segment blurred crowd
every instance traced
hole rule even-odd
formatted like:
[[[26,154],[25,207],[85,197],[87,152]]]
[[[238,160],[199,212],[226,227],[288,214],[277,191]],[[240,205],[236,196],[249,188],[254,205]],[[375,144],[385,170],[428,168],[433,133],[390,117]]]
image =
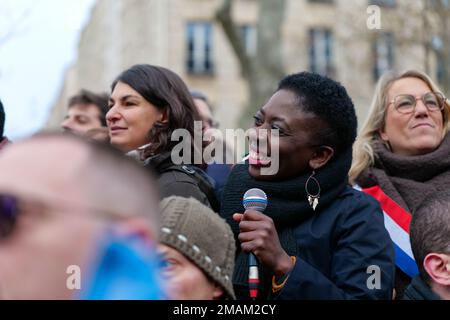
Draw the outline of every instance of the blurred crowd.
[[[5,112],[0,101],[0,299],[53,299],[250,300],[293,300],[394,299],[427,300],[450,299],[450,102],[431,78],[417,70],[382,75],[376,87],[369,115],[359,129],[352,99],[342,85],[330,78],[313,73],[301,72],[284,77],[273,94],[254,116],[254,132],[277,132],[276,140],[272,134],[248,136],[248,157],[234,163],[227,163],[223,153],[213,154],[213,159],[204,159],[204,151],[219,139],[214,133],[218,126],[211,103],[203,93],[189,88],[176,73],[158,66],[140,64],[123,71],[111,84],[109,92],[97,93],[84,89],[69,99],[60,132],[42,132],[20,141],[11,142],[4,134]],[[188,139],[180,150],[175,134],[180,128],[192,138],[199,133],[203,137],[201,146]],[[243,199],[247,190],[260,189],[262,195],[244,199],[257,205],[244,208]],[[273,147],[277,150],[278,170],[270,175],[263,172],[274,160]]]

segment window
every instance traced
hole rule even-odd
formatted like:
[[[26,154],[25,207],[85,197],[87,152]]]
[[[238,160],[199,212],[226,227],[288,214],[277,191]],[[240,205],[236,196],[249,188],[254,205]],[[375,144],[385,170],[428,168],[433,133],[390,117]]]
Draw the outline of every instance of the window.
[[[244,25],[240,27],[240,34],[243,40],[245,52],[249,57],[253,57],[256,55],[257,49],[257,32],[255,27],[250,25]]]
[[[374,80],[377,81],[380,76],[387,71],[393,69],[394,65],[394,35],[389,32],[385,32],[379,34],[375,40],[373,50],[375,59],[373,73]]]
[[[330,4],[334,2],[334,0],[309,0],[309,2],[313,3],[317,3]]]
[[[427,4],[426,2],[428,8],[437,9],[444,9],[444,11],[447,7],[447,10],[450,6],[450,1],[446,0],[428,0]]]
[[[443,57],[443,47],[444,45],[441,37],[436,35],[435,34],[432,38],[431,43],[432,50],[434,51],[436,59],[436,78],[440,84],[443,82],[445,69]]]
[[[441,54],[437,54],[437,59],[436,76],[437,82],[442,84],[444,80],[445,65],[444,65],[442,56]]]
[[[394,0],[370,0],[369,3],[371,5],[377,5],[381,7],[388,7],[392,8],[396,7],[396,1]]]
[[[310,43],[310,50],[309,54],[310,66],[310,71],[323,75],[334,76],[333,55],[332,49],[333,45],[332,32],[327,29],[310,29],[309,33]]]
[[[187,24],[187,71],[192,74],[212,74],[214,69],[212,58],[212,27],[211,23],[205,22],[192,22]]]

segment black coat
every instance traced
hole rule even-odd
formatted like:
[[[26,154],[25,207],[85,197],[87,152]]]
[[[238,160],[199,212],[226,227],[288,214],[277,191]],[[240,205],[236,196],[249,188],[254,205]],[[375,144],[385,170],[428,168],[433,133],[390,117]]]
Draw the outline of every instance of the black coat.
[[[310,173],[305,174],[282,181],[257,180],[250,176],[247,163],[235,166],[229,177],[223,193],[221,214],[230,225],[237,240],[240,225],[232,219],[233,213],[243,211],[242,197],[249,188],[261,188],[266,194],[269,201],[264,213],[273,219],[281,245],[286,253],[296,257],[297,261],[285,285],[276,296],[271,295],[272,289],[272,272],[260,265],[260,298],[265,299],[269,298],[286,299],[391,299],[395,273],[394,250],[390,237],[384,226],[383,213],[378,202],[373,198],[348,186],[347,176],[352,160],[352,148],[349,147],[316,172],[315,178],[320,186],[320,200],[315,212],[309,204],[306,186],[311,194],[316,194],[312,184],[308,185]],[[248,256],[241,251],[238,242],[235,270],[233,276],[233,282],[238,299],[248,298]],[[380,278],[378,284],[373,278]]]
[[[382,213],[376,200],[348,186],[335,201],[318,215],[311,218],[294,228],[294,233],[298,247],[297,261],[285,285],[276,298],[281,299],[391,299],[395,273],[394,252],[389,236],[384,226]],[[373,279],[369,279],[374,273],[372,266],[380,267],[380,289],[372,289],[366,284],[374,284]]]
[[[199,168],[191,166],[177,166],[172,163],[170,155],[170,151],[150,158],[145,161],[144,166],[152,170],[157,176],[158,185],[161,198],[172,196],[179,196],[187,198],[191,197],[201,202],[201,203],[218,211],[218,208],[214,208],[211,202],[218,200],[212,200],[210,201],[208,197],[211,192],[214,196],[214,188],[207,179],[206,173],[205,173]]]
[[[270,295],[272,275],[270,271],[260,265],[260,298],[297,299],[391,299],[394,282],[395,267],[393,246],[384,224],[382,211],[378,202],[371,197],[348,186],[347,173],[351,163],[351,148],[315,174],[321,188],[320,202],[314,212],[309,205],[305,188],[308,178],[308,174],[283,181],[263,181],[252,178],[248,172],[248,164],[236,165],[230,175],[223,194],[221,210],[221,216],[225,218],[230,225],[237,241],[237,252],[233,283],[238,300],[249,298],[248,287],[248,256],[241,251],[238,239],[239,225],[232,218],[233,213],[243,212],[242,199],[245,192],[251,188],[261,188],[268,196],[268,205],[264,213],[273,219],[282,248],[291,256],[296,256],[297,261],[283,289],[276,296]],[[374,269],[379,272],[379,289],[371,288]]]

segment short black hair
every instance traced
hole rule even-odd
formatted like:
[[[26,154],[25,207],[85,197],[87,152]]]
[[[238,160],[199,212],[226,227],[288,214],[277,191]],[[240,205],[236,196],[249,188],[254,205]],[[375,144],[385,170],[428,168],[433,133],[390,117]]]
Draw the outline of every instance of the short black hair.
[[[423,264],[425,257],[430,253],[445,253],[450,254],[450,192],[446,191],[437,193],[423,202],[417,210],[413,214],[410,227],[410,237],[412,250],[419,269],[420,275],[425,282],[429,283],[431,278],[424,269]]]
[[[355,109],[353,103],[346,90],[341,84],[327,77],[318,74],[307,72],[303,72],[290,75],[281,80],[278,86],[278,90],[289,90],[298,96],[298,104],[304,111],[313,113],[328,124],[330,130],[325,130],[317,133],[317,137],[321,144],[331,146],[337,154],[351,147],[355,140],[357,132],[357,121]]]
[[[0,101],[0,141],[4,134],[5,114],[4,109],[1,100]]]
[[[109,95],[106,93],[96,93],[89,91],[85,89],[81,89],[79,93],[71,97],[68,104],[69,108],[75,105],[87,105],[91,104],[96,105],[100,113],[100,119],[101,125],[106,127],[106,114],[109,110],[108,105]]]

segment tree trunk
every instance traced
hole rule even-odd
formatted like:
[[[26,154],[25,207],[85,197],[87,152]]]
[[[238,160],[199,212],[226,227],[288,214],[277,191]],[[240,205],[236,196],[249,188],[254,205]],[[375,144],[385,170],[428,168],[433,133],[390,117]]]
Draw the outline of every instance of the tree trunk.
[[[249,99],[247,107],[243,110],[240,125],[244,127],[248,127],[252,116],[267,100],[271,96],[275,90],[278,82],[284,75],[284,67],[282,61],[282,26],[284,18],[285,8],[285,0],[259,0],[259,16],[256,28],[257,38],[257,52],[255,57],[251,58],[245,53],[245,45],[240,35],[237,27],[231,15],[232,10],[233,0],[224,0],[216,15],[217,19],[221,25],[228,40],[239,62],[243,77],[248,85]]]

